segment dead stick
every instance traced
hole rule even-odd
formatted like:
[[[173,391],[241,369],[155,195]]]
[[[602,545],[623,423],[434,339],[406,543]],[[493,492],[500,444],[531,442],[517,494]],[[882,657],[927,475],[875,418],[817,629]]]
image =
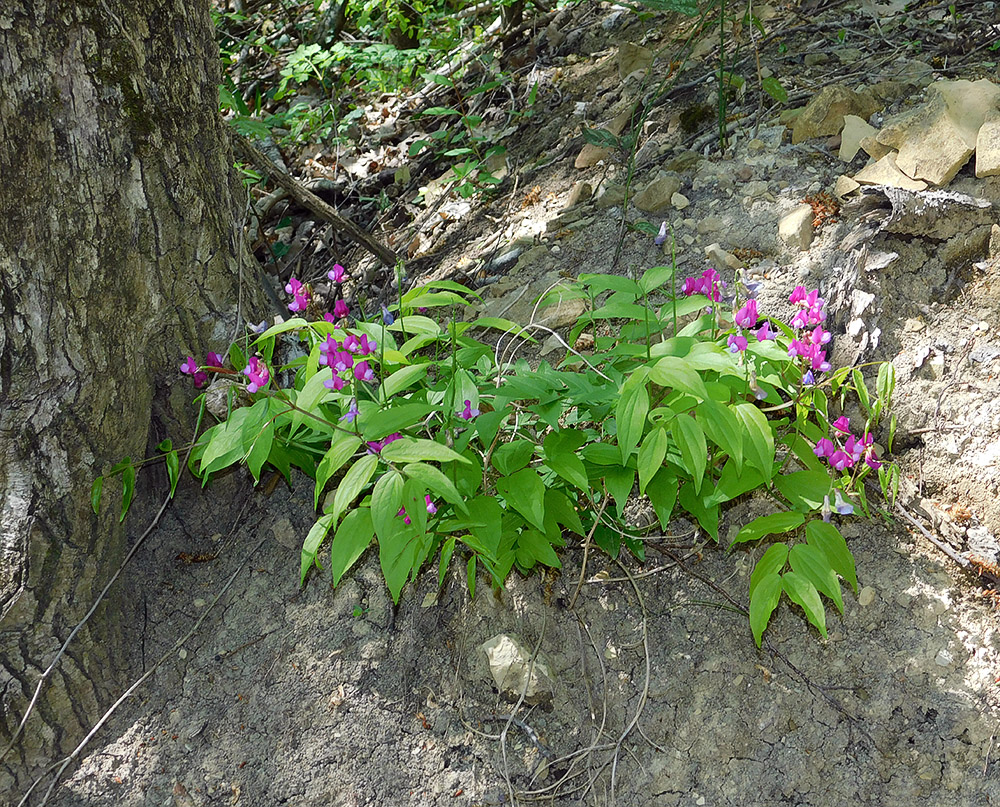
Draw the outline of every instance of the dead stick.
[[[335,209],[303,186],[291,176],[279,168],[273,161],[240,135],[234,133],[234,141],[239,152],[250,161],[266,172],[275,183],[287,191],[295,201],[330,223],[337,229],[347,234],[350,239],[364,247],[378,258],[385,266],[395,266],[398,261],[396,254],[358,226],[338,214]]]

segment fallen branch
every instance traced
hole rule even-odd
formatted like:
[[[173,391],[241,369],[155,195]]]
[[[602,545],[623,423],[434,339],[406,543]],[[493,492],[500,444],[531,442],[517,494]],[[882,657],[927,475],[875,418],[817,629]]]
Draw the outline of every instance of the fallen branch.
[[[334,208],[306,188],[299,182],[280,168],[269,158],[242,136],[234,133],[234,141],[239,154],[266,172],[273,182],[285,189],[296,202],[330,223],[338,230],[344,233],[352,240],[365,248],[379,259],[385,266],[395,266],[399,259],[395,253],[361,228],[339,215]]]

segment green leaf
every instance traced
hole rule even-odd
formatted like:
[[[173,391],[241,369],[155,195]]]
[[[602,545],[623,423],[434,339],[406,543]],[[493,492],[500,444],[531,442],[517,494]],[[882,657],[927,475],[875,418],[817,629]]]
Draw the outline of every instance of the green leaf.
[[[645,422],[649,409],[649,396],[643,376],[638,372],[632,374],[622,387],[616,411],[617,437],[622,463],[625,464],[641,438]]]
[[[335,523],[369,482],[378,464],[379,459],[378,455],[365,455],[356,461],[347,472],[337,488],[335,494],[332,508],[329,512],[334,516]]]
[[[742,423],[729,406],[723,405],[711,399],[706,399],[696,407],[697,418],[708,437],[734,459],[738,467],[743,465],[743,450]]]
[[[766,486],[765,480],[761,472],[755,468],[745,465],[738,472],[732,458],[726,461],[720,476],[716,481],[714,490],[705,499],[706,505],[721,504],[734,499],[750,491]]]
[[[545,464],[561,477],[585,492],[589,490],[589,483],[585,467],[581,459],[576,455],[575,450],[581,446],[586,439],[584,433],[574,430],[565,430],[557,432],[550,432],[545,438],[543,443],[544,459]]]
[[[811,582],[817,590],[833,601],[838,610],[842,615],[844,607],[841,589],[835,573],[826,555],[818,548],[809,544],[797,544],[790,549],[789,560],[792,570]]]
[[[534,453],[534,444],[527,440],[518,440],[498,446],[492,457],[492,464],[502,474],[509,476],[527,465]]]
[[[544,504],[545,488],[544,484],[536,472],[531,469],[523,469],[511,475],[498,479],[496,485],[498,490],[504,497],[508,506],[520,513],[529,523],[541,530],[545,530],[544,517]]]
[[[91,496],[91,503],[94,514],[99,516],[99,511],[102,492],[104,479],[104,476],[98,476],[94,481],[92,485]]]
[[[787,103],[788,97],[787,91],[783,86],[778,79],[772,76],[769,76],[762,79],[761,84],[762,89],[777,102],[783,104]]]
[[[740,543],[757,540],[767,535],[787,532],[801,526],[805,521],[805,517],[802,513],[794,512],[780,512],[758,517],[742,527],[730,546]]]
[[[372,492],[371,511],[374,529],[381,543],[384,536],[390,536],[395,529],[403,525],[402,519],[396,516],[402,505],[402,496],[404,481],[401,475],[394,471],[388,471],[376,483]]]
[[[782,588],[794,602],[803,608],[809,621],[816,626],[822,636],[827,638],[825,611],[816,588],[808,579],[793,571],[784,573],[781,578]]]
[[[861,404],[866,413],[870,411],[870,396],[862,373],[860,369],[856,368],[852,370],[852,379],[855,386],[858,397]]]
[[[891,398],[895,388],[896,380],[895,368],[893,364],[889,362],[880,364],[877,378],[876,389],[878,397],[887,404],[891,401]]]
[[[180,469],[178,451],[172,450],[166,455],[165,459],[170,487],[169,497],[173,499],[179,481]]]
[[[338,431],[333,438],[330,446],[317,467],[314,500],[314,508],[318,510],[320,497],[327,482],[353,455],[362,442],[358,436],[344,432]]]
[[[418,480],[432,492],[465,512],[466,508],[464,500],[452,481],[440,470],[433,466],[418,462],[407,464],[401,469],[404,475],[412,479]],[[461,457],[464,463],[471,464],[466,458]]]
[[[374,530],[370,507],[360,507],[347,514],[335,533],[331,549],[331,566],[333,586],[337,586],[344,575],[354,564],[371,543],[374,536]]]
[[[425,376],[431,364],[416,364],[399,369],[383,381],[379,394],[379,399],[385,401],[399,392],[405,389]]]
[[[683,466],[689,473],[694,483],[696,490],[700,489],[707,463],[707,444],[704,432],[694,418],[682,413],[671,422],[673,436],[681,452]]]
[[[617,465],[613,465],[604,468],[604,479],[608,490],[614,499],[619,517],[621,517],[635,483],[635,470]]]
[[[678,481],[666,468],[661,468],[650,481],[646,488],[646,494],[649,498],[661,527],[665,531],[668,525],[678,494]]]
[[[438,408],[434,405],[421,403],[410,403],[394,405],[387,409],[376,412],[364,423],[362,428],[363,438],[370,441],[378,440],[392,433],[398,432],[407,427],[417,424]]]
[[[314,524],[307,535],[301,551],[300,568],[300,585],[304,584],[307,575],[314,563],[320,547],[334,522],[333,515],[322,515]]]
[[[578,276],[578,281],[586,286],[594,293],[611,290],[629,295],[634,299],[643,297],[643,290],[640,284],[624,276],[601,273],[585,273]]]
[[[505,332],[514,334],[526,341],[533,342],[537,342],[524,327],[512,321],[506,319],[495,317],[479,317],[470,323],[471,327],[491,328]]]
[[[262,428],[255,434],[248,434],[244,430],[244,446],[250,438],[251,446],[246,458],[247,466],[256,482],[259,482],[261,469],[271,453],[275,430],[275,423],[273,419],[269,419],[264,423]],[[247,425],[256,425],[249,421]]]
[[[649,372],[649,380],[659,385],[687,393],[703,401],[710,397],[706,387],[700,375],[685,359],[675,356],[663,356],[651,368]]]
[[[292,317],[292,318],[269,328],[262,334],[254,340],[253,344],[259,344],[276,335],[301,328],[308,327],[309,323],[303,318],[299,317]]]
[[[638,285],[643,293],[647,294],[659,288],[671,280],[675,276],[676,269],[671,266],[660,266],[647,269],[639,280]]]
[[[856,594],[858,590],[858,584],[854,559],[843,536],[833,524],[814,519],[806,525],[806,536],[808,544],[817,548],[825,555],[832,569],[850,584]]]
[[[651,429],[643,441],[639,451],[637,465],[640,495],[645,493],[647,487],[662,467],[668,445],[668,439],[665,427]]]
[[[698,523],[709,535],[717,543],[719,539],[718,531],[719,513],[719,505],[708,505],[691,482],[687,482],[681,486],[678,497],[682,507],[697,519]]]
[[[129,460],[129,464],[124,467],[122,471],[123,492],[121,512],[119,520],[120,524],[126,516],[134,496],[134,491],[136,472],[134,467]]]
[[[741,403],[730,408],[742,426],[740,430],[743,434],[745,455],[748,463],[762,472],[766,479],[770,479],[773,473],[773,466],[775,451],[773,433],[765,415],[755,405],[748,403]]]
[[[552,546],[541,532],[531,529],[524,529],[519,536],[517,545],[518,561],[524,568],[531,568],[536,561],[552,568],[558,568],[562,565]],[[530,557],[530,562],[524,561]]]
[[[805,512],[816,510],[822,506],[824,496],[829,496],[831,489],[831,480],[829,474],[825,471],[801,471],[788,474],[780,475],[774,479],[776,487],[795,509]]]
[[[762,578],[750,597],[749,620],[756,646],[760,649],[763,633],[767,626],[770,618],[779,601],[782,589],[782,578],[778,574],[772,573]]]
[[[476,567],[477,555],[471,555],[467,564],[467,583],[469,590],[470,599],[474,597],[475,593],[476,571]]]
[[[421,439],[405,436],[386,445],[380,452],[383,459],[389,462],[420,462],[429,461],[450,462],[455,461],[468,464],[469,460],[442,444],[428,439]]]
[[[749,586],[749,593],[752,598],[756,588],[762,580],[772,575],[777,575],[784,570],[788,555],[788,547],[782,543],[777,543],[770,546],[757,562],[751,575]]]
[[[454,550],[456,538],[453,536],[446,540],[442,547],[439,562],[438,576],[439,582],[439,589],[443,587],[444,581]]]
[[[494,496],[481,495],[467,502],[467,507],[469,514],[469,522],[462,522],[463,526],[467,524],[470,531],[478,540],[481,548],[476,549],[491,558],[496,558],[502,538],[502,522],[503,510]]]
[[[546,520],[561,525],[567,529],[581,536],[585,535],[585,531],[579,515],[571,499],[561,491],[547,488],[545,495],[545,512]],[[557,536],[561,535],[557,530],[547,529],[546,533],[552,543],[562,546],[564,543],[561,538],[555,539],[553,535]]]
[[[621,142],[617,136],[606,129],[595,129],[584,127],[582,132],[585,141],[589,144],[602,148],[616,149],[621,147]]]

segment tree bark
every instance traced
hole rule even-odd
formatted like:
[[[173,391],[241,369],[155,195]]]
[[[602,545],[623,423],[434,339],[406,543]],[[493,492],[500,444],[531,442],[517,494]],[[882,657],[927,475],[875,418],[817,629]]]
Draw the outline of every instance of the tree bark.
[[[0,9],[0,568],[0,753],[8,745],[43,670],[121,561],[127,541],[110,481],[99,518],[89,502],[92,480],[126,455],[136,459],[146,454],[151,417],[179,421],[191,397],[181,386],[169,394],[184,355],[204,358],[206,349],[224,352],[236,319],[241,259],[238,234],[242,189],[234,174],[223,122],[218,115],[219,62],[207,5],[203,0],[14,0]],[[127,594],[115,591],[71,644],[47,684],[23,735],[0,767],[0,793],[9,793],[41,764],[74,747],[126,676]],[[242,289],[245,301],[260,299],[249,287]]]

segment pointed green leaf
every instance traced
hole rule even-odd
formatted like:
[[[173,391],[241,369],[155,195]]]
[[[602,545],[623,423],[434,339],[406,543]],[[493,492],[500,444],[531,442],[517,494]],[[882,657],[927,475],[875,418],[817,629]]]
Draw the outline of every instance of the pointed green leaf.
[[[338,431],[334,435],[329,448],[317,467],[314,497],[314,508],[318,509],[320,497],[327,482],[354,454],[357,449],[361,444],[361,440],[355,435]]]
[[[428,461],[449,462],[455,461],[468,464],[469,460],[444,445],[433,440],[416,438],[406,436],[394,441],[385,446],[380,452],[383,459],[389,462],[424,462]]]
[[[810,581],[816,588],[820,592],[832,600],[840,613],[844,610],[841,588],[835,572],[831,567],[830,562],[822,551],[814,546],[807,544],[797,544],[790,549],[789,560],[792,570]]]
[[[336,522],[358,495],[368,484],[378,464],[379,459],[377,455],[366,455],[355,461],[337,487],[332,508],[329,512],[334,516],[334,522]]]
[[[749,586],[749,593],[752,598],[756,588],[764,579],[773,575],[779,575],[784,569],[788,555],[788,547],[782,543],[777,543],[771,545],[757,562],[751,575]]]
[[[424,463],[409,463],[401,469],[404,475],[410,478],[418,480],[433,493],[464,511],[466,510],[465,502],[452,481],[442,471],[435,467]],[[462,460],[467,462],[463,456]]]
[[[634,486],[636,474],[634,470],[620,466],[612,465],[603,469],[605,484],[609,492],[614,499],[617,512],[620,518]]]
[[[136,474],[134,466],[130,463],[122,470],[123,491],[122,504],[119,522],[124,521],[134,496],[134,490]]]
[[[383,381],[379,394],[379,399],[384,401],[408,387],[425,376],[431,364],[417,364],[401,368],[393,373]]]
[[[816,588],[807,578],[793,571],[790,571],[781,576],[782,588],[794,602],[803,608],[809,621],[817,628],[823,637],[827,638],[825,611]]]
[[[337,586],[345,574],[354,564],[372,542],[374,531],[370,508],[361,506],[347,514],[336,531],[331,548],[331,566],[333,586]]]
[[[525,467],[533,456],[535,447],[533,443],[527,440],[517,440],[497,446],[492,456],[492,463],[499,472],[508,476]]]
[[[322,515],[312,526],[303,544],[300,561],[300,585],[304,584],[307,575],[314,563],[320,547],[334,522],[333,515]]]
[[[622,463],[626,463],[641,438],[650,402],[644,379],[639,373],[633,373],[622,387],[616,411],[617,437]]]
[[[660,427],[652,430],[645,436],[639,451],[637,465],[640,495],[645,493],[647,486],[661,469],[667,452],[668,440],[666,428]]]
[[[771,573],[762,578],[750,597],[749,620],[756,646],[760,649],[763,633],[766,628],[770,618],[779,601],[782,589],[782,579],[777,573]]]
[[[557,432],[551,432],[544,438],[543,447],[545,464],[561,477],[585,492],[589,490],[589,483],[585,468],[582,461],[575,452],[585,441],[585,435],[581,432],[573,430],[565,430]]]
[[[742,466],[743,460],[743,432],[742,423],[729,406],[717,402],[711,399],[706,399],[696,407],[697,419],[708,437],[728,454],[736,462],[737,466]]]
[[[817,548],[825,555],[832,569],[850,584],[856,594],[858,590],[858,584],[854,559],[843,536],[833,524],[813,519],[806,527],[806,535],[808,544]]]
[[[757,540],[767,535],[785,532],[795,529],[805,523],[805,516],[801,513],[791,511],[774,513],[758,517],[742,527],[730,546],[744,542]]]
[[[99,511],[104,479],[104,476],[98,476],[94,481],[92,485],[91,496],[91,502],[93,511],[95,515],[99,515]]]
[[[664,531],[667,529],[678,494],[678,482],[675,476],[665,468],[661,468],[650,481],[646,489],[646,494],[649,498],[661,527]]]
[[[520,513],[528,522],[540,530],[544,530],[544,502],[545,488],[544,484],[536,472],[531,469],[523,469],[507,477],[502,477],[496,481],[497,489],[504,497],[508,506]]]
[[[743,403],[734,406],[730,409],[743,426],[740,430],[743,434],[745,455],[748,463],[762,472],[767,479],[771,478],[775,452],[773,433],[765,415],[759,408],[749,403]]]
[[[805,512],[821,509],[824,497],[829,495],[831,491],[831,480],[829,474],[825,471],[800,471],[781,475],[775,478],[776,487],[795,509]]]
[[[179,480],[180,471],[178,451],[172,449],[166,456],[165,460],[168,474],[168,478],[170,486],[170,490],[169,494],[170,498],[174,497]]]
[[[517,544],[518,561],[524,568],[532,568],[536,561],[552,568],[558,568],[562,566],[552,546],[541,532],[531,529],[524,529],[519,536]],[[531,562],[526,562],[529,557]]]
[[[681,391],[691,395],[702,401],[710,397],[706,387],[700,375],[685,359],[674,356],[664,356],[653,365],[649,372],[649,380],[661,386]]]
[[[704,432],[694,418],[685,414],[677,416],[670,424],[672,434],[681,452],[682,464],[691,476],[696,489],[700,489],[707,463],[707,444]]]

